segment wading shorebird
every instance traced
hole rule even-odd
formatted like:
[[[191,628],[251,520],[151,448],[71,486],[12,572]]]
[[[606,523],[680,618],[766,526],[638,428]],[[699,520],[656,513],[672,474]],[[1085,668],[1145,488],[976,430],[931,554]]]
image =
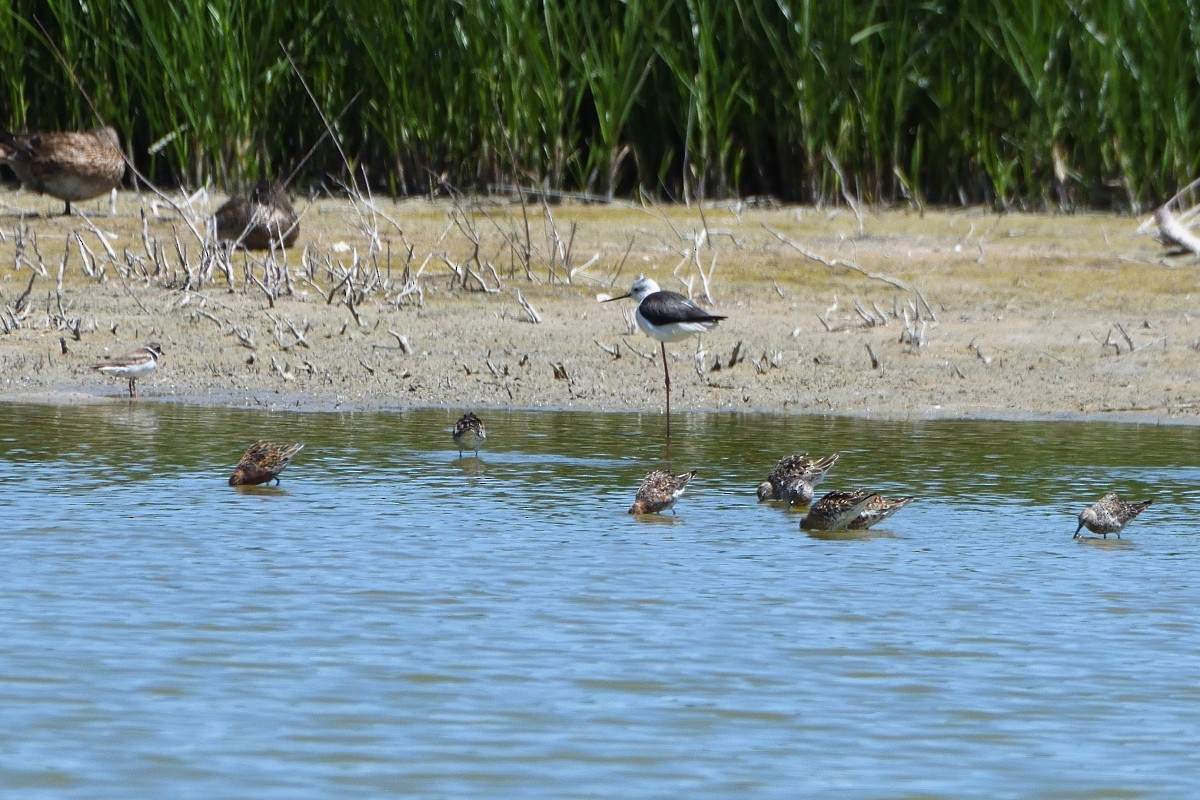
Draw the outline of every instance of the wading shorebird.
[[[263,250],[293,246],[299,235],[299,220],[282,187],[267,181],[260,181],[247,197],[235,196],[218,208],[214,215],[217,237],[250,250]]]
[[[279,475],[290,463],[293,457],[305,447],[303,442],[285,445],[260,440],[251,445],[242,457],[228,482],[229,486],[243,486],[264,484],[274,480],[278,486],[280,481]]]
[[[476,415],[470,412],[465,414],[455,423],[452,433],[453,439],[459,450],[459,457],[461,458],[464,450],[473,450],[477,458],[479,448],[486,439],[486,433],[483,421]]]
[[[1078,526],[1073,538],[1078,538],[1084,526],[1093,533],[1101,534],[1106,540],[1108,534],[1115,533],[1119,539],[1121,530],[1151,504],[1151,500],[1136,502],[1122,502],[1116,493],[1108,493],[1093,505],[1078,514]]]
[[[695,470],[679,475],[673,475],[667,471],[658,470],[647,473],[637,492],[635,501],[628,511],[629,514],[646,514],[657,513],[670,508],[674,514],[673,505],[683,493],[687,485],[696,475]]]
[[[684,296],[675,292],[662,290],[654,280],[641,276],[632,285],[629,293],[602,301],[609,302],[631,297],[639,303],[634,317],[640,329],[650,337],[660,342],[664,372],[666,396],[666,427],[668,439],[670,435],[670,380],[665,343],[680,341],[710,330],[727,317],[709,313]]]
[[[801,522],[800,527],[807,530],[833,531],[847,529],[878,495],[871,491],[830,491],[813,504]]]
[[[71,214],[71,202],[91,199],[111,190],[119,184],[125,172],[126,164],[116,131],[107,125],[84,131],[15,133],[0,129],[0,162],[10,166],[20,181],[30,190],[51,195],[65,202],[64,216]]]
[[[130,398],[137,397],[136,380],[154,371],[163,353],[162,346],[154,341],[130,352],[110,359],[101,363],[93,364],[91,368],[112,376],[127,379]]]
[[[910,496],[894,498],[887,498],[875,495],[853,521],[847,526],[851,530],[866,530],[874,525],[887,519],[909,503],[915,498]]]
[[[816,459],[808,457],[807,454],[793,455],[782,458],[771,471],[765,481],[758,486],[757,494],[759,501],[774,500],[782,500],[792,504],[805,505],[813,499],[815,487],[820,483],[839,458],[839,454],[835,453],[827,457]]]

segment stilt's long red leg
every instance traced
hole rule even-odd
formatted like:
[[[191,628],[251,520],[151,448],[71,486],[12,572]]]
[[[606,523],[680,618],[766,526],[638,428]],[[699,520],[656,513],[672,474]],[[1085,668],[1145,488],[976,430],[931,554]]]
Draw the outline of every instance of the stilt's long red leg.
[[[671,387],[667,359],[667,355],[665,349],[665,342],[660,342],[664,369],[666,396],[666,435],[669,440],[670,434],[670,389]]]

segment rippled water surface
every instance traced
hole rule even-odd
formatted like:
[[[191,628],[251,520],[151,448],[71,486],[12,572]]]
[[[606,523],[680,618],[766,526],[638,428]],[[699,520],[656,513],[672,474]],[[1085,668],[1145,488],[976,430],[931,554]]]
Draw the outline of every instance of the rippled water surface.
[[[808,417],[680,415],[668,453],[659,416],[484,412],[490,436],[479,458],[459,458],[448,433],[455,415],[440,410],[389,414],[270,414],[143,403],[74,407],[0,406],[0,796],[25,798],[576,797],[1182,797],[1200,792],[1200,578],[1200,431],[1190,428],[1067,423],[884,422]],[[867,488],[919,498],[869,537],[817,537],[799,530],[799,514],[755,501],[754,488],[780,455],[802,451],[843,454],[822,489]],[[242,450],[259,436],[308,442],[277,488],[235,491],[224,484]],[[1077,512],[1110,489],[1156,502],[1117,539],[1072,540]],[[643,472],[659,465],[700,472],[673,515],[634,519],[625,513]]]

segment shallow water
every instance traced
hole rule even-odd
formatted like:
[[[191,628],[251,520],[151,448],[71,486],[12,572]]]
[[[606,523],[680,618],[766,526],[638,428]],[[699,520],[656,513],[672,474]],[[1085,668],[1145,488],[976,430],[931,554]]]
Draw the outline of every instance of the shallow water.
[[[264,413],[146,403],[78,407],[0,406],[0,795],[39,798],[547,797],[1179,797],[1200,790],[1194,732],[1200,729],[1200,665],[1197,429],[1088,423],[888,422],[816,417],[679,415],[668,454],[658,415],[486,412],[489,438],[479,458],[459,458],[447,434],[455,415],[442,411],[372,414]],[[919,499],[865,538],[809,535],[799,529],[799,514],[756,502],[753,489],[780,455],[802,450],[843,455],[821,490],[863,487]],[[277,488],[235,491],[224,484],[243,448],[259,436],[308,442]],[[1076,513],[1110,488],[1156,503],[1117,538],[1073,540]],[[625,513],[642,473],[660,465],[700,471],[674,514],[634,519]]]

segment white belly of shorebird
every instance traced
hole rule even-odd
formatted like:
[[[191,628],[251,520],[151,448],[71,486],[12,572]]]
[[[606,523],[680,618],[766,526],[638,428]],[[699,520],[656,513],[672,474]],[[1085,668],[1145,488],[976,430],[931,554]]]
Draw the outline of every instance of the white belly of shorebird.
[[[128,378],[138,378],[146,375],[150,373],[155,369],[156,365],[152,360],[145,363],[132,365],[106,365],[96,368],[103,373],[119,377]]]
[[[655,339],[666,342],[677,342],[710,330],[715,326],[716,322],[673,322],[653,327],[639,312],[636,316],[636,322],[643,332]]]

